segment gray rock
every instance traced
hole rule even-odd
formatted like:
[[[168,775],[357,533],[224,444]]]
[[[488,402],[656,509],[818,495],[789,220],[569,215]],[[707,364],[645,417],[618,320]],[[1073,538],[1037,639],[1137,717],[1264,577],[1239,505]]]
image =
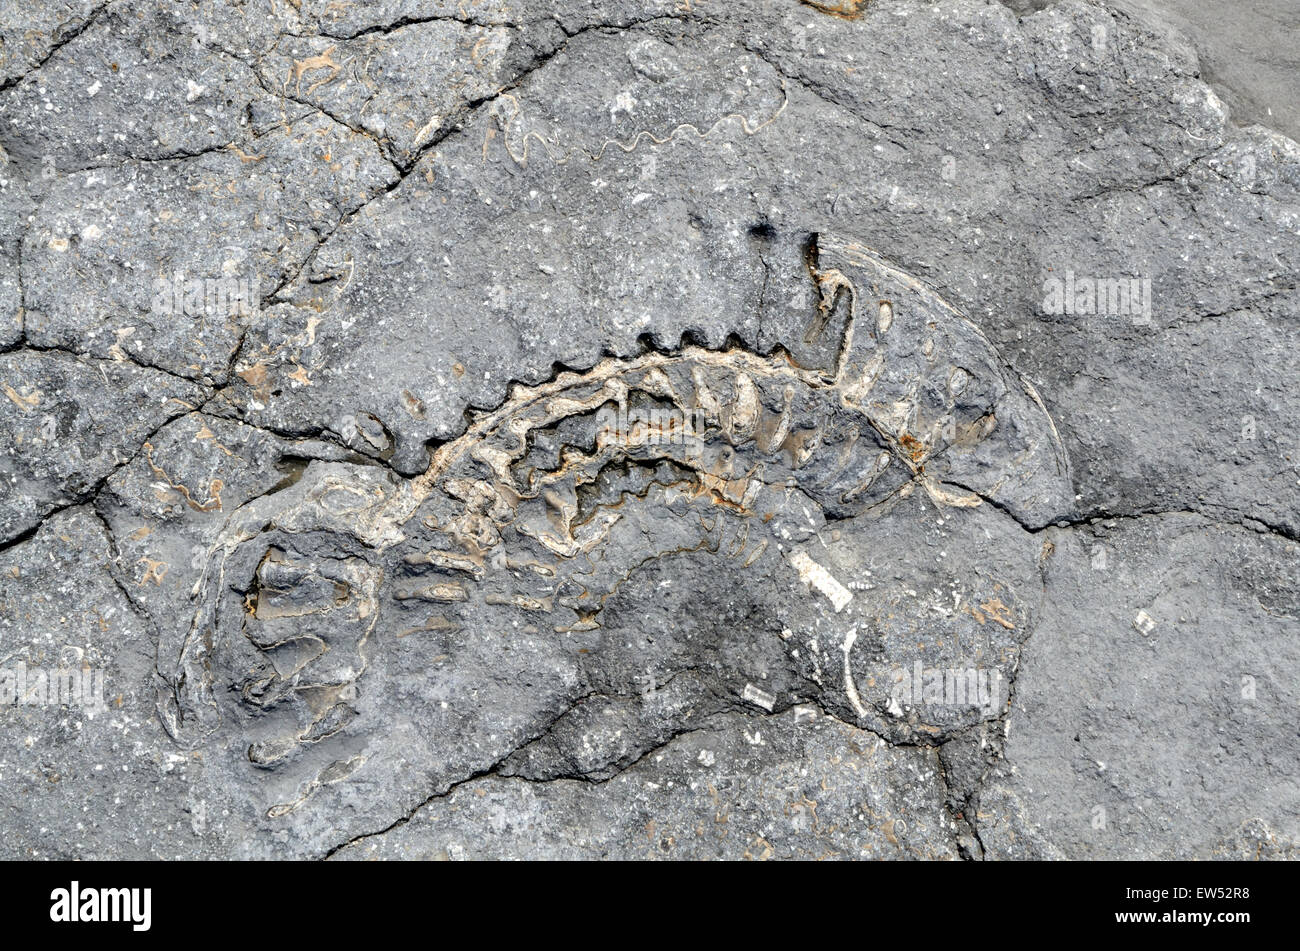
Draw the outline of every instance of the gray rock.
[[[71,2],[44,2],[30,3],[23,0],[6,0],[0,8],[0,85],[9,88],[25,74],[44,63],[58,48],[89,28],[104,8],[86,0]]]
[[[152,708],[156,639],[148,620],[132,602],[132,580],[120,574],[111,538],[89,507],[81,506],[50,517],[30,541],[0,553],[0,633],[4,645],[0,690],[10,695],[21,688],[23,701],[15,704],[7,695],[0,725],[0,770],[7,791],[0,803],[5,833],[0,851],[6,859],[110,859],[177,858],[193,855],[207,814],[193,781],[202,771],[201,761],[169,745]]]
[[[354,840],[333,855],[340,860],[514,858],[523,855],[560,859],[825,859],[956,858],[942,804],[940,772],[934,751],[916,747],[893,750],[877,737],[801,706],[779,716],[756,718],[732,714],[712,729],[687,732],[599,786],[570,779],[539,783],[493,777],[470,780],[429,801],[387,833]]]
[[[1203,76],[1214,85],[1240,124],[1260,123],[1276,129],[1293,138],[1300,134],[1300,113],[1298,108],[1297,54],[1293,44],[1275,40],[1293,34],[1300,25],[1300,11],[1284,0],[1264,0],[1246,5],[1198,2],[1194,0],[1116,0],[1117,7],[1170,24],[1193,40],[1199,54]]]
[[[1297,849],[1295,564],[1300,508],[1295,432],[1300,146],[1267,124],[1266,93],[1206,84],[1205,33],[1095,2],[622,2],[502,3],[110,0],[100,5],[25,3],[0,28],[0,822],[6,857],[429,858],[1293,858]],[[93,693],[49,693],[60,677]]]
[[[147,451],[148,441],[161,424],[191,408],[200,393],[198,386],[162,372],[130,363],[80,358],[64,352],[27,350],[0,355],[0,392],[5,398],[0,408],[0,426],[6,450],[0,465],[0,536],[7,542],[32,529],[53,510],[90,500],[113,470]]]
[[[1270,851],[1293,849],[1300,831],[1300,796],[1289,751],[1295,739],[1298,594],[1293,570],[1299,547],[1295,541],[1181,515],[1103,521],[1075,531],[1051,533],[1055,544],[1042,619],[1024,658],[1010,715],[1004,762],[993,769],[978,797],[975,823],[990,857],[1059,855],[1068,858],[1131,858],[1154,854],[1176,858],[1243,857],[1242,838],[1270,839]]]

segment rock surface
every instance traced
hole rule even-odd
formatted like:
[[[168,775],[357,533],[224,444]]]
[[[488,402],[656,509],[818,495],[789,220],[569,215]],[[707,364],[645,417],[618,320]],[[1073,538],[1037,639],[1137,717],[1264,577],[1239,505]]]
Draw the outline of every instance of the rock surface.
[[[0,845],[3,858],[1294,858],[1300,841],[1299,445],[1300,151],[1264,36],[1259,72],[1227,70],[1202,18],[1175,2],[834,0],[235,2],[0,2]]]

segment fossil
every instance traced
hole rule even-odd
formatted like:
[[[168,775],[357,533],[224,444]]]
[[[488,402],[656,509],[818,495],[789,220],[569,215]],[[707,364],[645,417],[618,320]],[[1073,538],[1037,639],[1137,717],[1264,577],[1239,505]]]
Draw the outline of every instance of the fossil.
[[[829,354],[821,366],[803,365],[785,348],[762,355],[738,346],[716,351],[692,344],[625,358],[609,357],[584,372],[564,371],[540,385],[515,385],[503,406],[472,418],[463,435],[434,449],[427,472],[406,481],[377,466],[313,462],[296,483],[232,512],[193,591],[198,607],[192,621],[159,648],[160,716],[174,738],[196,743],[232,714],[248,726],[248,758],[257,768],[276,769],[304,748],[349,733],[379,644],[375,634],[380,617],[394,638],[482,629],[521,630],[532,636],[578,639],[600,629],[606,601],[642,567],[665,554],[700,551],[729,562],[738,581],[748,575],[787,576],[832,615],[848,609],[854,594],[817,562],[804,542],[836,521],[873,517],[918,493],[941,510],[993,505],[1032,528],[1066,512],[1072,492],[1067,461],[1048,413],[1032,387],[1007,367],[980,331],[933,292],[862,244],[819,238],[810,247],[808,270],[821,299],[801,343]],[[841,683],[854,711],[866,712],[847,667],[856,627],[811,666],[809,676],[821,682],[823,664],[844,663]],[[322,786],[344,779],[366,762],[362,749],[311,777],[297,800],[276,805],[272,817],[288,812]],[[771,709],[770,693],[746,686]]]

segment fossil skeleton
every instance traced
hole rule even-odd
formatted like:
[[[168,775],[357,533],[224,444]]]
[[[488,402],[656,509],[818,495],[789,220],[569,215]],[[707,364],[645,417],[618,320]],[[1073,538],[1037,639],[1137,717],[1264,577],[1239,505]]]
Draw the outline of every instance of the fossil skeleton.
[[[644,561],[664,552],[704,549],[732,559],[740,572],[765,559],[782,559],[837,613],[852,596],[785,536],[775,515],[797,505],[827,520],[870,516],[919,491],[941,509],[993,504],[1027,525],[1043,525],[1067,509],[1071,486],[1066,458],[1050,418],[1033,388],[1007,367],[981,332],[934,293],[861,244],[819,239],[808,269],[821,299],[803,342],[826,345],[832,356],[825,367],[803,367],[783,348],[767,354],[693,346],[604,360],[585,372],[563,372],[539,386],[515,385],[503,406],[474,420],[462,436],[437,448],[425,473],[405,481],[378,467],[314,462],[296,484],[238,508],[227,521],[193,593],[198,607],[191,624],[159,648],[160,716],[173,736],[193,743],[218,727],[223,679],[247,712],[291,704],[298,712],[289,731],[260,737],[248,750],[254,764],[270,768],[349,726],[381,612],[393,612],[406,633],[520,624],[558,638],[598,628],[604,600]],[[232,637],[241,646],[244,671],[217,670],[217,645]],[[330,764],[303,793],[348,776],[364,757]],[[637,521],[626,518],[628,506],[653,504],[672,517]]]

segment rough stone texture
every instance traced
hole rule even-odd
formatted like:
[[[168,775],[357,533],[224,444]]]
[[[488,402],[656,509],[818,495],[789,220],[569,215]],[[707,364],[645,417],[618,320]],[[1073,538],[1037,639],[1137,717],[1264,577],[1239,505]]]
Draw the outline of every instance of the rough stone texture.
[[[1300,26],[1300,9],[1285,0],[1252,0],[1226,5],[1185,0],[1117,0],[1123,7],[1172,24],[1192,38],[1199,52],[1202,75],[1213,84],[1230,108],[1237,124],[1266,124],[1294,138],[1300,133],[1300,105],[1296,96],[1300,51],[1285,38],[1294,37]]]
[[[1182,514],[1102,521],[1083,530],[1050,533],[1055,543],[1041,623],[1023,658],[1004,763],[995,768],[976,800],[982,840],[991,855],[1132,858],[1153,854],[1182,858],[1207,858],[1248,819],[1288,837],[1300,805],[1300,786],[1288,750],[1294,741],[1300,645],[1294,636],[1300,605],[1294,566],[1300,546],[1289,540]],[[1155,625],[1146,634],[1133,624],[1141,610]],[[1105,816],[1106,828],[1093,829],[1094,819]]]
[[[464,2],[0,2],[0,689],[31,673],[102,675],[104,698],[0,694],[0,853],[6,857],[475,858],[1295,858],[1300,841],[1297,554],[1300,532],[1295,353],[1300,324],[1300,158],[1277,38],[1246,29],[1259,70],[1221,67],[1223,44],[1177,2],[790,1]],[[1073,292],[1100,281],[1100,307]]]

